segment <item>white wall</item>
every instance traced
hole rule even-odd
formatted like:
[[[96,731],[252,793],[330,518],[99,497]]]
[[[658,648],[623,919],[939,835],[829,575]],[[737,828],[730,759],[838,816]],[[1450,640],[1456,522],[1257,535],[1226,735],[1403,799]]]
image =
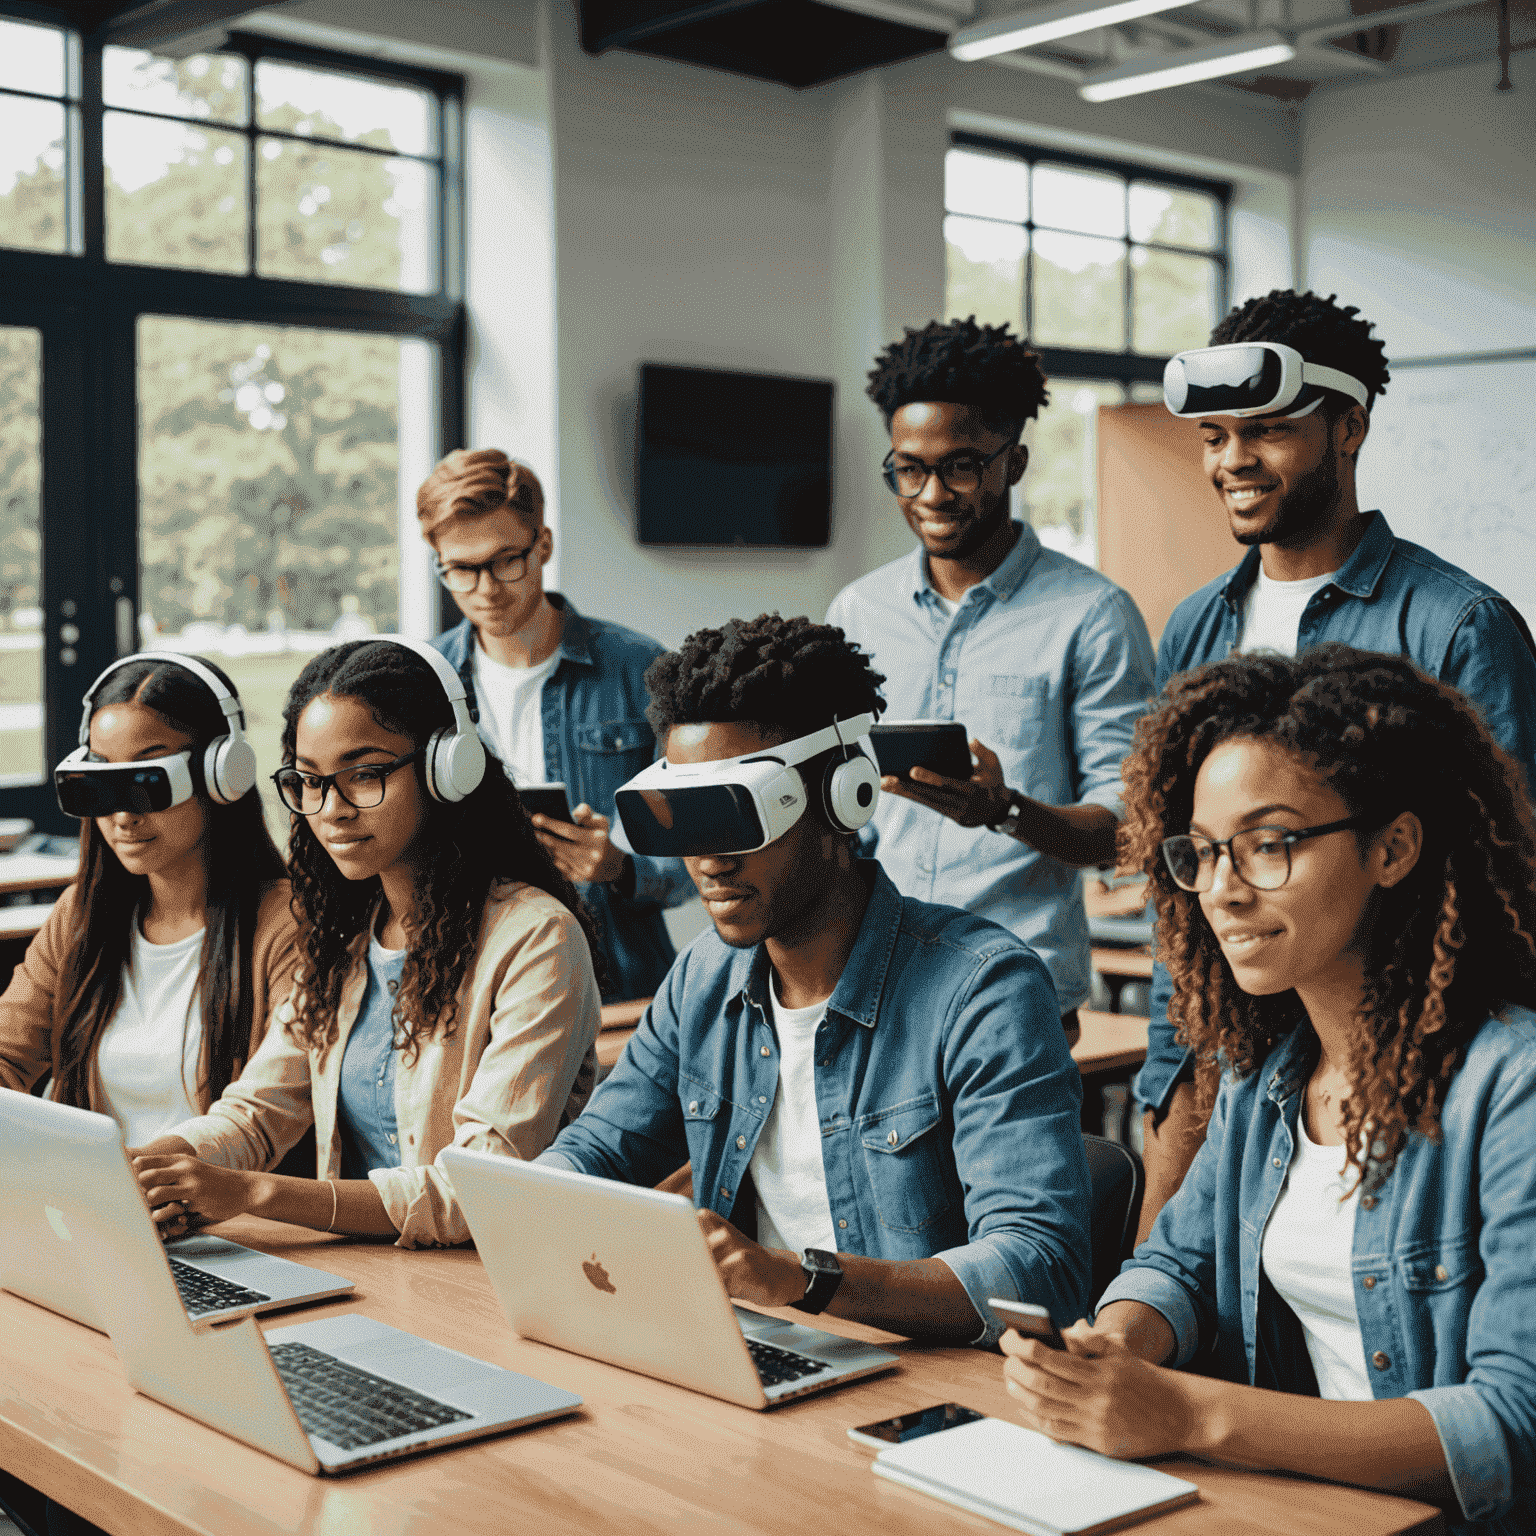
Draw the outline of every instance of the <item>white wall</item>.
[[[1507,94],[1493,89],[1498,69],[1485,59],[1459,67],[1415,74],[1406,79],[1330,87],[1310,97],[1303,111],[1300,198],[1306,281],[1313,289],[1359,306],[1386,343],[1389,358],[1511,348],[1536,345],[1536,128],[1529,79]]]

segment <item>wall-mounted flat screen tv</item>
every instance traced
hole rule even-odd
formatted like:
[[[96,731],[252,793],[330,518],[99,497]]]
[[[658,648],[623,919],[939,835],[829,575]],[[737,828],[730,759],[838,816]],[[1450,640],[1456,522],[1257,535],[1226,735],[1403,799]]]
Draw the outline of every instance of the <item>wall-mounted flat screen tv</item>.
[[[645,363],[640,367],[636,472],[637,538],[643,545],[717,545],[819,547],[829,543],[832,476],[833,383],[829,381]]]

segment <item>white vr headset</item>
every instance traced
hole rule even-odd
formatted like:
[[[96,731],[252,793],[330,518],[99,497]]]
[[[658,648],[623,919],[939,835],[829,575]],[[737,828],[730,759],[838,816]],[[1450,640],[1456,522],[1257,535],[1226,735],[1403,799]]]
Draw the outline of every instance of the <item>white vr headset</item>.
[[[198,658],[178,653],[147,651],[126,656],[108,666],[94,681],[84,697],[77,747],[53,771],[58,806],[67,815],[84,820],[124,812],[143,814],[166,810],[190,800],[195,792],[189,750],[164,757],[126,762],[91,761],[89,754],[89,731],[95,697],[106,679],[121,667],[141,662],[167,662],[193,674],[211,691],[226,719],[226,733],[209,743],[202,756],[203,779],[209,797],[215,804],[231,804],[249,792],[256,780],[255,752],[243,734],[244,714],[238,697]]]
[[[838,831],[855,832],[871,819],[879,796],[879,770],[866,749],[875,716],[866,712],[792,741],[728,759],[686,765],[660,759],[616,791],[616,806],[626,843],[637,854],[660,857],[742,854],[764,848],[788,832],[804,814],[814,790],[797,769],[809,760],[840,748],[843,755],[829,763],[821,781],[821,802],[828,819]]]
[[[1177,417],[1225,416],[1246,417],[1286,413],[1291,419],[1307,415],[1321,405],[1324,390],[1334,390],[1369,408],[1369,392],[1363,382],[1337,369],[1306,361],[1300,352],[1285,344],[1266,342],[1242,342],[1190,350],[1175,355],[1165,366],[1163,383],[1165,406]]]

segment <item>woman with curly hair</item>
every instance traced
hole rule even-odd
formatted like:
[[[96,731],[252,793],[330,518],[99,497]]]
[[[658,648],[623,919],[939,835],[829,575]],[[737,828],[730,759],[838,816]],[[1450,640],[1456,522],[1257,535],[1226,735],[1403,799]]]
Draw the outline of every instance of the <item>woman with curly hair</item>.
[[[1235,656],[1175,679],[1140,726],[1126,772],[1125,862],[1149,873],[1159,912],[1159,944],[1174,983],[1174,1017],[1197,1062],[1197,1091],[1213,1108],[1208,1137],[1182,1186],[1087,1322],[1069,1329],[1065,1353],[1007,1334],[1005,1374],[1029,1427],[1124,1458],[1179,1451],[1424,1497],[1447,1505],[1458,1532],[1529,1532],[1536,1517],[1536,1279],[1536,846],[1522,772],[1464,697],[1401,659],[1330,644],[1289,659],[1270,653]],[[1170,1369],[1196,1361],[1204,1376]]]
[[[300,927],[301,972],[260,1052],[206,1115],[175,1127],[137,1159],[140,1182],[161,1220],[221,1221],[244,1211],[326,1231],[391,1235],[406,1247],[464,1242],[470,1237],[449,1180],[434,1160],[450,1143],[531,1159],[582,1109],[594,1083],[599,1001],[588,921],[574,890],[540,845],[501,764],[482,755],[452,670],[424,646],[392,640],[341,644],[313,659],[296,681],[285,705],[284,768],[273,777],[294,815],[289,864]],[[267,1172],[313,1122],[321,1179],[289,1178]],[[474,762],[452,762],[455,744]]]

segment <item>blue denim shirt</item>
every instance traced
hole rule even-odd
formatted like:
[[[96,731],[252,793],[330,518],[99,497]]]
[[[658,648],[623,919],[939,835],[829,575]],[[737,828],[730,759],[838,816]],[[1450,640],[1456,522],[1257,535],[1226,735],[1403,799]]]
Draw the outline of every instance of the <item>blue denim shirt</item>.
[[[984,1326],[975,1343],[994,1344],[1004,1325],[985,1307],[988,1296],[1034,1301],[1064,1324],[1082,1314],[1088,1289],[1090,1188],[1080,1127],[1081,1081],[1068,1051],[1049,977],[1037,956],[1005,930],[967,913],[904,899],[876,863],[868,863],[871,893],[854,946],[817,1033],[816,1091],[826,1184],[839,1250],[895,1261],[941,1257],[961,1280]],[[708,930],[681,955],[611,1075],[541,1159],[591,1175],[651,1186],[691,1160],[695,1202],[730,1219],[777,1089],[780,1054],[768,1004],[770,965],[765,947],[734,951]]]
[[[562,595],[551,593],[548,600],[564,613],[558,665],[543,686],[541,701],[546,771],[550,782],[564,781],[572,808],[583,802],[613,821],[615,790],[656,758],[656,741],[644,714],[649,699],[643,680],[646,669],[665,650],[657,642],[615,623],[583,617]],[[632,893],[622,896],[612,884],[581,883],[578,888],[594,917],[606,966],[603,1000],[648,997],[656,992],[676,955],[661,914],[696,894],[681,860],[632,856],[634,883]],[[473,629],[467,619],[433,643],[459,672],[473,709]]]
[[[345,1040],[336,1116],[342,1144],[342,1178],[364,1179],[372,1169],[401,1167],[395,1099],[395,1085],[399,1054],[395,1044],[394,1005],[404,967],[405,950],[389,951],[371,936],[367,956],[368,977],[355,1024]]]
[[[1371,512],[1360,543],[1330,582],[1311,598],[1298,625],[1298,652],[1326,642],[1341,642],[1366,650],[1404,655],[1431,675],[1463,692],[1481,710],[1492,736],[1525,767],[1529,784],[1536,786],[1536,647],[1523,617],[1497,592],[1417,545],[1394,537],[1381,512]],[[1238,639],[1243,605],[1259,570],[1261,551],[1254,546],[1235,569],[1186,598],[1173,613],[1158,648],[1157,692],[1176,674],[1227,656]],[[1148,1056],[1135,1084],[1136,1097],[1160,1113],[1165,1110],[1177,1083],[1186,1078],[1191,1055],[1176,1040],[1167,1012],[1173,988],[1166,970],[1158,963],[1152,976]]]
[[[1453,1529],[1482,1536],[1508,1536],[1536,1529],[1536,1096],[1536,1013],[1512,1007],[1478,1031],[1446,1094],[1438,1143],[1413,1133],[1384,1185],[1357,1204],[1351,1265],[1363,1344],[1376,1399],[1412,1396],[1432,1414],[1466,1522]],[[1176,1365],[1204,1351],[1210,1373],[1228,1380],[1316,1394],[1299,1323],[1262,1276],[1262,1233],[1289,1169],[1305,1084],[1317,1057],[1316,1035],[1304,1023],[1242,1082],[1227,1078],[1219,1091],[1207,1138],[1182,1186],[1101,1300],[1136,1299],[1157,1308],[1177,1335]]]
[[[969,590],[951,617],[932,588],[922,548],[857,580],[834,599],[826,618],[864,648],[884,675],[888,718],[957,721],[998,754],[1006,784],[1045,804],[1097,803],[1120,815],[1120,769],[1152,689],[1153,653],[1145,622],[1131,598],[1099,572],[1042,546],[1032,527],[1016,523],[1019,538],[996,572]],[[1006,927],[1035,949],[1049,969],[1063,1012],[1086,1001],[1091,980],[1089,935],[1078,870],[985,827],[967,828],[907,799],[882,796],[866,840],[904,894],[965,908]]]

